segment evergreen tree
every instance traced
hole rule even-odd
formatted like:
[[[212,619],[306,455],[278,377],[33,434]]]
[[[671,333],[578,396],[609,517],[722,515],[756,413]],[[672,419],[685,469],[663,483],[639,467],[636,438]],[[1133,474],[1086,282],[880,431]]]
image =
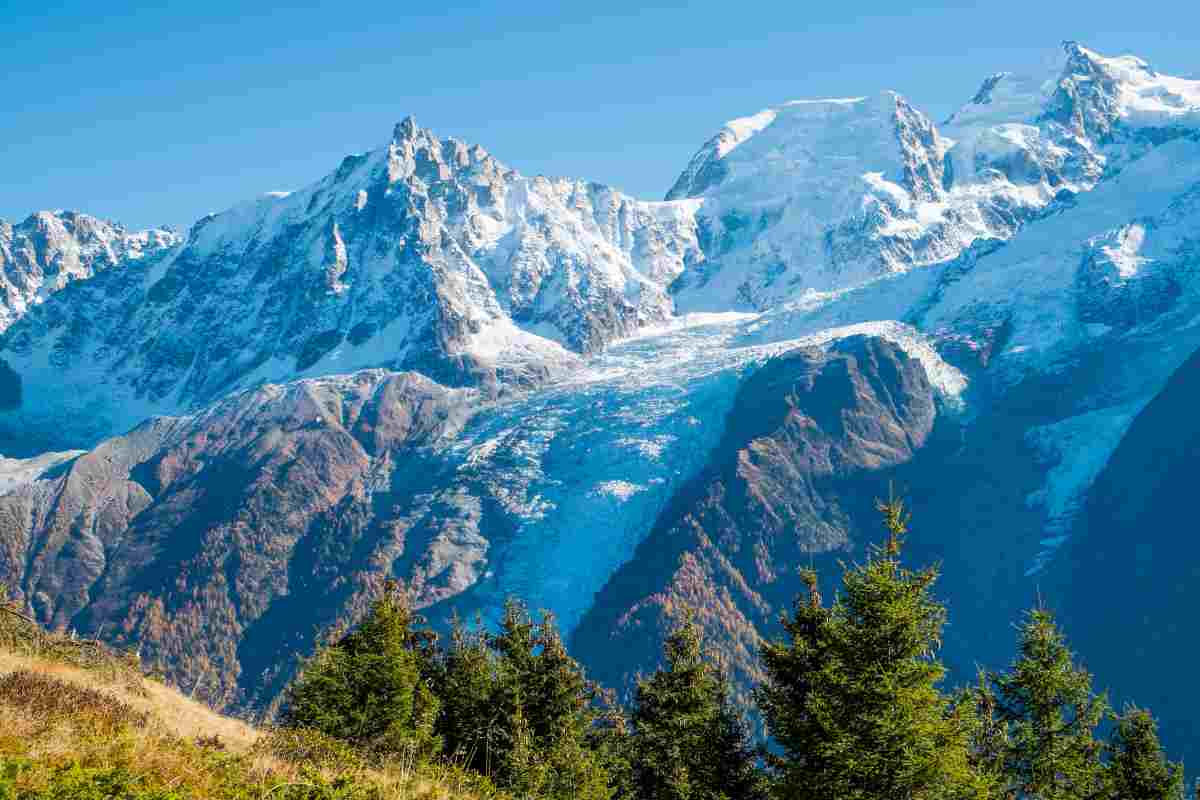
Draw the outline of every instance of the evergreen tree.
[[[525,715],[523,702],[518,698],[511,708],[511,715],[508,720],[508,730],[510,737],[510,746],[502,753],[499,768],[506,787],[518,797],[531,798],[546,795],[552,777],[550,766],[541,748],[537,747],[531,728]]]
[[[965,713],[937,689],[945,670],[935,658],[947,612],[930,594],[938,573],[935,569],[911,570],[899,562],[908,520],[901,500],[879,503],[888,535],[885,547],[872,549],[866,564],[843,568],[843,594],[830,606],[823,605],[813,571],[801,573],[808,587],[808,598],[798,598],[792,616],[783,618],[786,639],[766,643],[761,651],[768,680],[756,693],[769,730],[783,753],[772,761],[777,771],[774,793],[780,798],[814,800],[879,800],[989,797],[990,779],[973,764],[970,739],[974,726]]]
[[[540,622],[535,622],[522,604],[510,599],[506,605],[500,633],[492,639],[499,656],[504,684],[511,692],[521,696],[531,732],[539,742],[547,742],[566,737],[583,737],[594,718],[592,702],[595,696],[595,689],[585,678],[581,667],[567,652],[552,614],[545,613]]]
[[[1011,796],[1006,773],[1009,744],[1009,723],[1000,717],[996,695],[987,673],[980,669],[977,685],[960,690],[955,699],[955,710],[970,727],[970,762],[973,768],[988,781],[991,787],[993,798],[1008,800]]]
[[[510,599],[507,603],[499,632],[489,640],[498,658],[498,689],[496,706],[507,723],[499,746],[498,778],[504,786],[528,788],[537,785],[537,796],[578,800],[605,800],[613,794],[601,755],[591,747],[591,736],[598,714],[596,704],[598,692],[566,649],[552,615],[547,613],[536,623],[522,604]]]
[[[1009,724],[1009,741],[1005,769],[1011,786],[1020,796],[1040,800],[1080,800],[1099,796],[1103,786],[1102,745],[1094,736],[1096,727],[1109,711],[1106,697],[1093,695],[1090,674],[1077,666],[1061,632],[1048,611],[1040,608],[1028,613],[1020,629],[1019,656],[1008,673],[992,676],[999,717]]]
[[[1156,722],[1147,710],[1130,707],[1117,720],[1117,724],[1106,750],[1109,756],[1107,772],[1108,796],[1114,800],[1182,800],[1185,796],[1183,765],[1167,761],[1158,738]]]
[[[727,677],[704,658],[701,628],[690,615],[665,641],[665,666],[638,684],[633,718],[632,777],[636,795],[644,800],[749,800],[764,796],[764,784],[758,772],[742,718],[735,710]]]
[[[439,749],[433,730],[439,702],[428,684],[432,669],[432,634],[414,628],[418,620],[395,584],[390,584],[358,628],[333,645],[320,648],[288,690],[283,721],[286,726],[312,728],[341,739],[382,751],[413,750],[426,757]]]
[[[445,752],[458,763],[486,775],[494,774],[498,765],[496,759],[500,742],[507,739],[505,732],[511,723],[503,720],[503,710],[499,702],[500,690],[497,659],[489,645],[480,621],[470,630],[456,617],[453,621],[449,647],[440,664],[435,685],[441,707],[437,727]]]
[[[609,783],[614,797],[632,798],[637,796],[633,779],[634,739],[627,713],[616,700],[615,693],[609,689],[598,692],[596,718],[588,735],[588,746],[596,755],[608,776]]]

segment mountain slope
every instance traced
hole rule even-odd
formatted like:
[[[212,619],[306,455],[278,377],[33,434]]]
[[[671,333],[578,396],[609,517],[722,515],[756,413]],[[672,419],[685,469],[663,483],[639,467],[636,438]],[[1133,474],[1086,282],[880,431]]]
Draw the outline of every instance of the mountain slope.
[[[332,624],[342,604],[351,603],[391,566],[387,550],[404,550],[406,531],[431,514],[432,497],[399,508],[386,501],[408,483],[430,484],[438,458],[422,454],[429,444],[462,424],[462,392],[443,388],[420,376],[364,373],[352,378],[268,388],[236,396],[195,417],[154,420],[0,497],[6,583],[50,625],[108,631],[117,642],[137,642],[146,657],[165,666],[178,682],[207,680],[203,695],[220,702],[236,697],[242,645],[265,656],[261,635],[311,633],[312,624]],[[428,542],[434,564],[424,566],[432,594],[455,589],[472,574],[462,543]],[[287,629],[254,628],[268,611],[282,594],[292,604]],[[380,539],[354,547],[367,527]],[[261,657],[253,660],[258,670],[277,666]]]
[[[219,715],[201,703],[143,673],[135,653],[111,651],[96,642],[47,633],[4,607],[0,611],[0,721],[5,729],[0,741],[0,792],[9,797],[116,798],[139,800],[186,797],[219,800],[369,797],[376,798],[503,798],[489,780],[449,763],[404,763],[397,759],[374,758],[311,732],[254,727],[243,720]]]
[[[1155,709],[1167,740],[1184,744],[1195,755],[1194,722],[1200,709],[1181,689],[1191,680],[1193,647],[1197,634],[1194,593],[1200,566],[1200,556],[1191,528],[1189,500],[1198,464],[1196,454],[1200,439],[1194,408],[1200,379],[1200,354],[1194,354],[1172,377],[1161,393],[1140,413],[1095,482],[1072,528],[1072,538],[1062,557],[1049,567],[1044,588],[1050,603],[1069,621],[1074,645],[1087,656],[1088,667],[1114,685],[1114,702],[1135,701]],[[1149,666],[1154,680],[1145,680]]]
[[[836,566],[832,554],[859,550],[864,543],[851,520],[880,490],[879,473],[909,460],[925,445],[936,416],[935,393],[920,362],[889,341],[854,335],[825,348],[797,348],[768,361],[743,383],[725,421],[723,437],[700,474],[677,492],[635,554],[607,583],[573,636],[573,648],[608,685],[629,686],[639,664],[654,663],[658,646],[685,608],[694,608],[743,683],[759,676],[756,654],[757,632],[770,629],[801,586],[794,566],[819,561],[824,568]]]

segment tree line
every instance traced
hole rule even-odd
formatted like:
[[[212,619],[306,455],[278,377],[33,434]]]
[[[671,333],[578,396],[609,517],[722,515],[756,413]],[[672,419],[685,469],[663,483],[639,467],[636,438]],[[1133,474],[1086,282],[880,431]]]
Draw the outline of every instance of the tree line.
[[[333,736],[383,757],[446,758],[485,775],[517,797],[574,800],[1102,800],[1182,800],[1187,796],[1182,765],[1167,760],[1151,712],[1131,705],[1117,714],[1080,666],[1050,612],[1035,607],[1019,623],[1015,659],[1005,671],[981,671],[976,685],[952,690],[942,688],[946,670],[937,657],[948,609],[933,594],[938,568],[910,568],[901,558],[909,521],[902,500],[878,503],[887,538],[869,549],[865,563],[843,564],[840,589],[826,603],[815,571],[800,572],[806,590],[782,618],[783,635],[760,645],[764,679],[753,695],[770,738],[756,744],[727,674],[705,648],[701,626],[688,614],[666,639],[661,667],[638,680],[628,709],[590,680],[568,652],[551,613],[535,616],[517,600],[508,600],[497,631],[455,620],[446,645],[415,615],[396,585],[390,586],[355,631],[317,650],[288,689],[281,723]]]

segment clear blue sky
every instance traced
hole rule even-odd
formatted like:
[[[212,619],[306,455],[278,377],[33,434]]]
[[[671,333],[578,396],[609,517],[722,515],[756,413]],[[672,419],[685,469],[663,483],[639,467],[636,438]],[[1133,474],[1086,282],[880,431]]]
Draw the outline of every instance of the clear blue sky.
[[[1060,40],[1072,37],[1102,52],[1136,52],[1167,73],[1200,74],[1200,2],[1001,0],[983,3],[693,1],[686,4],[505,2],[468,4],[399,0],[296,5],[264,10],[265,3],[206,2],[162,4],[7,1],[0,20],[0,216],[14,221],[39,208],[75,208],[139,227],[165,222],[181,226],[263,191],[298,188],[333,169],[343,155],[381,146],[395,122],[411,112],[427,128],[478,143],[525,173],[567,175],[611,183],[639,197],[660,199],[695,149],[725,121],[792,98],[860,95],[892,87],[939,120],[973,93],[987,73],[1040,60]]]

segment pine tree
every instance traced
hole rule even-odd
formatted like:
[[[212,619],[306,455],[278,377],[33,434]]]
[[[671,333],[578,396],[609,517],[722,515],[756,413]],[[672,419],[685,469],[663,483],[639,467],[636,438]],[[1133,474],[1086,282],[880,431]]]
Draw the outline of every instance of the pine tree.
[[[1009,723],[1000,717],[996,695],[987,673],[980,669],[976,685],[959,690],[955,699],[955,709],[970,728],[970,764],[991,786],[992,796],[998,800],[1006,800],[1011,797],[1006,776],[1007,758],[1009,747]]]
[[[973,765],[970,741],[973,723],[938,688],[945,670],[935,658],[947,612],[931,595],[936,569],[912,570],[899,563],[908,521],[902,501],[892,500],[878,504],[889,536],[883,548],[873,548],[866,563],[843,568],[843,594],[827,607],[817,591],[817,576],[809,570],[801,574],[808,587],[808,598],[798,598],[791,616],[783,619],[786,639],[766,643],[761,650],[768,680],[757,692],[760,708],[782,755],[772,759],[777,775],[774,792],[778,798],[814,800],[856,800],[960,798],[986,798],[991,790],[989,778]]]
[[[489,639],[498,659],[498,681],[497,706],[507,723],[499,750],[501,768],[497,777],[505,786],[526,786],[535,773],[541,782],[540,797],[578,800],[605,800],[613,794],[601,756],[591,746],[590,734],[597,719],[597,688],[585,678],[581,666],[568,654],[552,615],[547,613],[536,623],[522,604],[510,599],[506,605],[499,633]]]
[[[510,745],[502,754],[499,768],[505,787],[519,797],[528,798],[546,796],[552,778],[550,766],[541,749],[536,745],[535,738],[524,712],[524,704],[518,696],[513,704],[508,722]]]
[[[634,740],[631,723],[625,709],[617,702],[615,692],[607,689],[598,692],[596,717],[588,734],[587,743],[606,773],[614,798],[632,798],[637,796],[633,779]]]
[[[441,706],[437,729],[446,753],[457,763],[486,775],[494,774],[501,741],[506,740],[505,727],[512,724],[503,720],[503,710],[499,701],[500,689],[497,658],[489,645],[479,620],[471,630],[459,619],[455,618],[452,623],[450,643],[437,672],[435,687]]]
[[[689,616],[665,641],[665,666],[638,684],[633,719],[632,758],[633,782],[637,796],[646,800],[719,800],[724,797],[751,800],[765,794],[741,715],[735,710],[727,677],[704,658],[701,627]]]
[[[384,751],[412,751],[426,757],[440,748],[432,732],[439,702],[428,684],[432,666],[432,635],[415,627],[418,621],[398,587],[391,583],[358,628],[334,644],[320,648],[288,690],[283,721],[286,726],[312,728],[342,740]]]
[[[1117,720],[1117,725],[1106,748],[1109,758],[1107,770],[1107,796],[1113,800],[1182,800],[1185,796],[1184,774],[1182,765],[1167,761],[1158,738],[1156,722],[1147,710],[1130,707]]]
[[[1049,611],[1039,608],[1028,613],[1020,629],[1019,656],[1007,674],[992,675],[999,717],[1010,725],[1008,750],[1005,760],[1010,787],[1021,796],[1038,800],[1081,800],[1098,796],[1103,786],[1102,745],[1094,736],[1095,728],[1109,712],[1106,697],[1093,695],[1090,674],[1077,666],[1062,634]]]

